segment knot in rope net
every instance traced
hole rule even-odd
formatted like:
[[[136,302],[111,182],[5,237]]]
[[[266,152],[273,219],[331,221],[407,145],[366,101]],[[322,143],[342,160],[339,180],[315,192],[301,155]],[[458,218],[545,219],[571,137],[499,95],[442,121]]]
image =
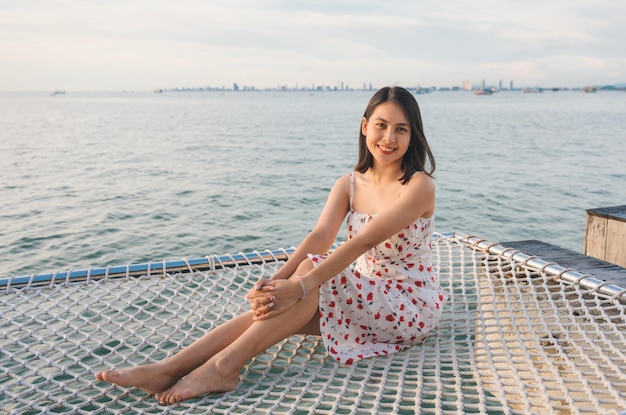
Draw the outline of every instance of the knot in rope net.
[[[458,234],[436,235],[433,245],[434,263],[449,297],[438,328],[423,344],[387,357],[365,359],[352,366],[340,365],[326,355],[321,340],[313,336],[291,336],[250,361],[241,372],[239,386],[234,392],[204,396],[164,408],[141,390],[96,381],[92,375],[97,370],[156,362],[179,350],[222,322],[249,309],[244,296],[258,278],[271,276],[294,250],[267,251],[197,259],[0,279],[0,413],[17,414],[59,413],[188,414],[222,413],[263,414],[349,414],[372,413],[424,414],[619,414],[626,409],[626,291],[622,288],[488,242]]]

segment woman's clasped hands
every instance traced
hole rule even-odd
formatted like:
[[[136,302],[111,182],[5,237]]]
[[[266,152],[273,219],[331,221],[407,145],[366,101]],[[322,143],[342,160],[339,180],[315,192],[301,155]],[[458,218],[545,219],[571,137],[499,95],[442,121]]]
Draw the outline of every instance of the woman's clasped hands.
[[[278,279],[274,280],[260,279],[255,284],[246,296],[250,303],[254,320],[265,320],[280,314],[292,307],[300,298],[301,294],[301,287],[299,282],[288,279]]]

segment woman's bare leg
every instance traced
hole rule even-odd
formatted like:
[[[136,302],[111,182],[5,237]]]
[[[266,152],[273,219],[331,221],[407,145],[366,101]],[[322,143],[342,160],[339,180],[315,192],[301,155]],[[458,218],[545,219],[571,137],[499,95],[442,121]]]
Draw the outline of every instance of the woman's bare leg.
[[[207,362],[215,355],[237,340],[254,322],[252,312],[245,312],[210,331],[175,355],[169,357],[158,363],[139,366],[119,370],[103,371],[96,373],[96,379],[126,387],[133,386],[143,390],[150,394],[160,393],[175,385],[180,379]],[[316,310],[314,316],[295,330],[304,334],[319,334],[318,314]],[[302,275],[314,267],[309,260],[305,260],[299,266],[296,272]],[[285,335],[259,351],[259,353],[289,335]],[[315,298],[317,308],[317,293],[310,298]]]
[[[148,393],[153,394],[167,390],[181,378],[206,362],[215,354],[230,344],[246,330],[253,322],[253,313],[245,312],[210,331],[175,355],[169,357],[158,363],[127,368],[119,370],[103,371],[96,373],[95,378],[125,387],[134,386]]]
[[[232,343],[217,353],[209,360],[190,373],[182,380],[161,394],[156,396],[162,404],[171,404],[207,393],[231,391],[237,387],[240,371],[249,360],[271,346],[296,333],[313,334],[319,334],[318,291],[314,289],[306,299],[299,301],[289,310],[269,319],[256,321]]]

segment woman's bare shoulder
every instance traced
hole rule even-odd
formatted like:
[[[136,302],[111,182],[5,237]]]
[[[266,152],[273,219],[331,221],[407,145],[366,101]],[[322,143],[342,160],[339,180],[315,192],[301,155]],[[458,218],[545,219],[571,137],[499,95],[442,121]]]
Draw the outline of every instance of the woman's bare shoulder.
[[[412,187],[419,187],[423,189],[430,189],[434,190],[435,186],[435,179],[423,172],[416,172],[409,180],[406,185]]]
[[[420,171],[419,173],[415,174],[406,185],[402,193],[404,197],[402,198],[404,203],[413,210],[415,211],[418,217],[430,217],[434,213],[435,201],[435,182],[432,177]]]
[[[349,191],[350,181],[350,177],[352,174],[351,172],[340,177],[336,180],[334,186],[332,187],[344,189]]]

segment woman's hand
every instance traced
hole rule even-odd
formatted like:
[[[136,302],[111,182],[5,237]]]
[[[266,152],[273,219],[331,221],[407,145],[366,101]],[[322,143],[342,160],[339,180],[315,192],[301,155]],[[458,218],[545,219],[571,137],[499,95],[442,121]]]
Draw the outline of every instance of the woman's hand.
[[[252,289],[251,288],[246,297],[250,302],[251,311],[256,319],[262,314],[270,311],[274,306],[275,297],[272,295],[273,287],[264,287],[270,280],[262,278],[257,281]]]
[[[300,283],[296,280],[292,278],[288,279],[269,280],[263,279],[259,280],[246,296],[251,304],[251,309],[255,320],[267,319],[276,316],[289,309],[299,300],[302,295],[302,289]]]

